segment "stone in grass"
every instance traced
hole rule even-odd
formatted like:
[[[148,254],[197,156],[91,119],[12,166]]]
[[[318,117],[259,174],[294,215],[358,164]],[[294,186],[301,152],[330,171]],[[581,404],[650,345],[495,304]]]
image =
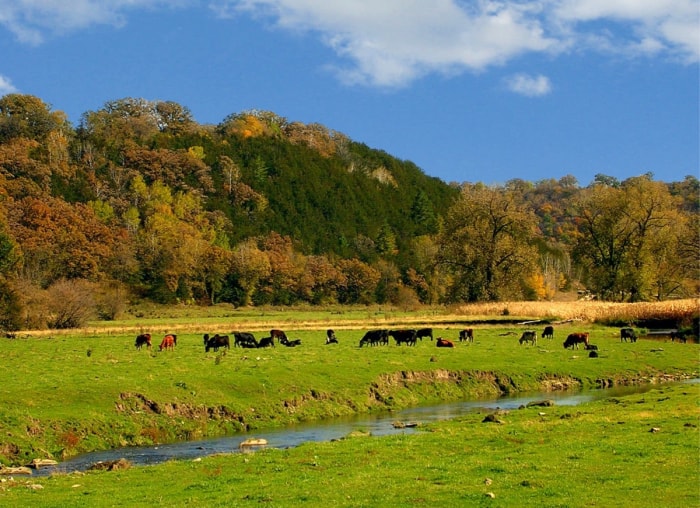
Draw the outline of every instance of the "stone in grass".
[[[91,465],[87,470],[100,470],[111,471],[128,469],[132,466],[131,462],[123,458],[118,459],[110,461],[100,461]]]
[[[482,421],[482,423],[495,423],[502,424],[506,423],[495,413],[494,413],[487,415]]]

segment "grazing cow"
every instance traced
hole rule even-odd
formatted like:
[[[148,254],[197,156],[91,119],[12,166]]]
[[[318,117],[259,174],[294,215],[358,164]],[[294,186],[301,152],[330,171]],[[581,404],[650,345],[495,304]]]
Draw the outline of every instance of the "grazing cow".
[[[637,337],[635,332],[633,328],[622,328],[620,331],[621,342],[625,342],[629,339],[630,342],[635,342],[637,341]]]
[[[529,342],[534,346],[537,342],[537,335],[536,331],[532,330],[526,330],[528,331],[524,331],[520,339],[519,340],[519,344],[523,344]]]
[[[416,333],[417,333],[415,329],[405,329],[403,330],[392,330],[388,332],[389,336],[393,337],[397,345],[402,345],[400,344],[405,343],[410,346],[414,346],[417,342]]]
[[[264,337],[263,339],[262,337],[258,343],[258,348],[271,347],[275,347],[274,341],[274,337]]]
[[[284,331],[279,329],[274,329],[270,330],[270,336],[273,340],[277,338],[278,342],[282,343],[283,340],[287,340],[287,337]]]
[[[174,347],[176,343],[176,337],[171,334],[167,334],[169,335],[165,335],[159,347],[160,352],[161,351],[166,350],[174,350]]]
[[[455,346],[453,342],[449,340],[438,337],[436,341],[436,347],[441,347],[454,348]]]
[[[213,349],[216,353],[220,347],[223,347],[230,350],[230,340],[228,335],[222,335],[216,334],[212,337],[208,337],[208,333],[204,335],[207,337],[207,341],[205,345],[205,352],[209,352],[210,349]]]
[[[244,332],[235,332],[235,331],[231,333],[234,335],[234,347],[251,348],[257,348],[258,344],[255,338],[252,333]]]
[[[578,349],[578,345],[582,343],[586,347],[589,343],[589,335],[588,331],[583,333],[573,333],[569,334],[563,345],[564,348],[572,348]]]
[[[545,339],[553,339],[554,337],[554,330],[553,326],[546,326],[542,334],[542,338]]]
[[[284,339],[281,339],[281,342],[284,346],[289,347],[295,347],[301,345],[301,340],[299,339],[294,339],[290,340],[285,337]]]
[[[135,347],[140,350],[144,346],[148,347],[146,348],[150,350],[152,345],[151,340],[151,334],[145,333],[147,334],[141,334],[136,337],[135,343]]]
[[[430,337],[431,340],[433,340],[433,329],[431,328],[421,328],[416,331],[416,337],[422,341],[423,336],[424,337]]]
[[[380,330],[372,330],[367,332],[360,341],[359,348],[366,344],[373,346],[382,344],[387,345],[388,341],[389,331],[385,329]]]
[[[679,343],[681,342],[686,344],[687,340],[687,335],[685,331],[681,331],[675,330],[670,333],[671,342],[673,342],[677,339]]]
[[[459,338],[460,342],[464,341],[469,342],[473,342],[474,340],[473,329],[469,328],[470,329],[465,329],[460,331],[459,334]]]
[[[338,341],[335,335],[334,330],[328,328],[327,332],[327,336],[325,344],[327,345],[333,343],[338,344]]]

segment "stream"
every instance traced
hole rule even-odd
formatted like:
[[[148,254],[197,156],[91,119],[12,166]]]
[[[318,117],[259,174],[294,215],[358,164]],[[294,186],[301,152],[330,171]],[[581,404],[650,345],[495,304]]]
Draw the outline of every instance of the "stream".
[[[516,409],[533,401],[552,400],[556,406],[573,406],[594,400],[643,393],[661,386],[654,384],[638,385],[576,391],[546,392],[529,392],[495,398],[452,402],[433,405],[412,407],[397,411],[355,415],[296,424],[282,428],[253,431],[222,437],[193,441],[177,442],[146,447],[132,447],[93,452],[76,456],[54,466],[41,468],[33,472],[35,476],[47,476],[53,473],[64,473],[86,470],[95,463],[113,461],[123,458],[135,465],[150,465],[172,460],[190,460],[214,454],[240,452],[256,448],[241,447],[241,443],[250,438],[267,440],[267,448],[283,448],[294,447],[307,442],[323,442],[342,438],[353,432],[362,432],[377,436],[416,432],[416,427],[394,428],[394,422],[421,425],[437,421],[457,418],[471,411],[482,409]],[[685,382],[698,383],[699,378]]]

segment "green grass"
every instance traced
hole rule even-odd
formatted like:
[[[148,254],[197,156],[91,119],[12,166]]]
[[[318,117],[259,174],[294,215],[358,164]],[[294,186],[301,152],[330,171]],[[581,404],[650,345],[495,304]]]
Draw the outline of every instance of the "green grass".
[[[231,349],[225,352],[205,353],[200,334],[213,331],[203,326],[199,333],[178,333],[178,346],[174,352],[157,352],[157,339],[153,352],[134,350],[134,335],[85,332],[41,338],[3,340],[0,344],[4,375],[0,390],[0,463],[21,465],[36,457],[64,458],[85,451],[228,434],[245,428],[255,429],[338,415],[403,407],[420,403],[478,395],[538,389],[543,386],[619,384],[698,375],[698,345],[639,340],[636,344],[620,343],[617,329],[575,324],[558,326],[556,340],[540,342],[537,347],[517,345],[522,326],[477,326],[475,344],[459,344],[454,350],[438,349],[427,339],[414,348],[391,346],[357,348],[365,329],[336,331],[341,344],[324,346],[326,322],[319,322],[316,330],[287,330],[288,336],[302,339],[302,347],[258,350]],[[576,330],[591,330],[591,341],[600,347],[600,358],[589,359],[586,352],[562,349],[564,334]],[[436,336],[457,339],[458,327],[435,330]]]
[[[288,450],[265,450],[254,453],[212,456],[195,461],[175,461],[156,466],[134,468],[121,471],[63,475],[40,479],[16,478],[0,484],[0,502],[9,507],[22,506],[259,506],[284,507],[292,506],[385,507],[403,506],[576,507],[583,506],[653,508],[662,506],[695,507],[700,503],[698,463],[700,385],[659,386],[645,393],[568,407],[533,408],[514,410],[501,416],[503,424],[482,423],[485,413],[475,412],[452,421],[434,423],[413,434],[380,437],[352,437],[333,442],[308,444]]]

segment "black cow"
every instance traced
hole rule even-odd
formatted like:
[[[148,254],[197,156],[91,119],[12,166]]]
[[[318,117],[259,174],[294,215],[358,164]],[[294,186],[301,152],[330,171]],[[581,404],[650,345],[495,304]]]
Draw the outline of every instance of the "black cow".
[[[405,329],[401,330],[392,330],[388,332],[389,336],[393,337],[397,345],[404,343],[410,346],[414,346],[416,344],[417,340],[416,336],[417,332],[415,329]]]
[[[631,342],[635,342],[637,341],[637,337],[635,332],[633,328],[622,328],[620,331],[621,342],[629,340]]]
[[[334,344],[332,343],[338,344],[338,341],[335,335],[334,330],[328,328],[327,332],[327,336],[325,344],[327,345],[330,344]]]
[[[578,333],[573,333],[569,334],[563,345],[564,348],[574,348],[578,349],[578,345],[582,343],[586,348],[589,343],[589,332],[580,332]]]
[[[546,326],[543,331],[542,334],[542,338],[545,339],[553,339],[554,337],[554,330],[553,326]]]
[[[230,350],[230,340],[228,335],[222,335],[216,334],[212,337],[208,337],[208,335],[204,335],[208,338],[205,345],[205,352],[209,352],[210,349],[213,349],[216,353],[220,347],[223,347]]]
[[[460,331],[459,334],[459,338],[460,342],[465,341],[469,342],[473,342],[474,340],[473,329],[469,328],[470,329],[465,329]]]
[[[431,328],[421,328],[416,331],[416,338],[422,340],[423,337],[430,337],[431,340],[433,340],[433,329]]]
[[[685,343],[687,342],[687,333],[684,331],[682,331],[675,330],[670,333],[670,338],[672,343],[673,342],[677,339],[680,344],[680,342]]]
[[[295,347],[301,345],[301,340],[299,339],[294,339],[290,340],[285,337],[284,339],[281,339],[281,342],[284,346],[289,347]]]
[[[234,347],[251,348],[257,348],[258,344],[255,338],[252,333],[244,332],[235,332],[235,331],[231,333],[234,335]]]
[[[151,334],[145,333],[147,334],[141,334],[136,337],[135,343],[135,347],[140,350],[144,346],[148,347],[146,348],[150,350],[152,345],[151,340]]]
[[[283,340],[287,340],[287,337],[284,331],[279,329],[274,329],[270,330],[270,336],[273,340],[277,338],[278,342],[282,343]]]
[[[537,341],[537,335],[536,331],[530,330],[526,330],[528,331],[524,331],[520,339],[519,340],[519,344],[523,344],[529,342],[533,345],[536,345]]]
[[[373,346],[382,344],[386,345],[388,342],[389,331],[385,329],[380,330],[372,330],[367,332],[360,341],[359,346],[360,348],[364,345],[369,345]]]
[[[258,343],[258,348],[271,347],[275,347],[274,341],[274,337],[264,337],[263,339],[262,337]]]

